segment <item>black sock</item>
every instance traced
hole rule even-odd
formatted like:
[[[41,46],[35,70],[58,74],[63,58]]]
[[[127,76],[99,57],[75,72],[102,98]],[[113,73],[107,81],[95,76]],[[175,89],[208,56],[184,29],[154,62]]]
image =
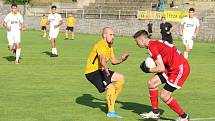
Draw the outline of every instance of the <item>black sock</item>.
[[[159,114],[160,113],[159,109],[152,109],[152,112],[155,114]]]
[[[180,116],[180,117],[185,118],[187,117],[187,114],[185,113],[181,115]]]

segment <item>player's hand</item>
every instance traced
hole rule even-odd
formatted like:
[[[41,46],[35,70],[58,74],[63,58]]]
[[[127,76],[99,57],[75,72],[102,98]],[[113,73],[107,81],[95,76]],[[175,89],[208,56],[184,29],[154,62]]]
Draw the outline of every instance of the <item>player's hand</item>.
[[[111,76],[110,75],[110,73],[108,69],[106,69],[104,70],[107,77]]]
[[[54,28],[55,29],[59,27],[58,25],[55,25]]]
[[[180,31],[179,35],[182,36],[183,36],[183,32]]]
[[[168,34],[172,33],[168,31],[167,34]]]
[[[19,29],[22,31],[26,30],[26,28],[22,27]]]
[[[145,61],[141,63],[140,67],[142,71],[146,73],[150,73],[150,68],[147,67],[145,63]]]
[[[121,58],[123,62],[124,61],[127,60],[129,56],[128,52],[125,52],[122,56]]]
[[[195,39],[196,38],[196,34],[195,33],[192,37],[192,39]]]
[[[10,31],[11,29],[11,27],[9,26],[7,26],[7,30]]]

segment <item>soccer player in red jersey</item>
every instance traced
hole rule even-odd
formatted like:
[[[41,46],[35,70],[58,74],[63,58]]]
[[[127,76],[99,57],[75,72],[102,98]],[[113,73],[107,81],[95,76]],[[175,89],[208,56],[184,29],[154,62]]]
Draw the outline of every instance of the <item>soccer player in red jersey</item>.
[[[152,68],[148,68],[144,61],[140,66],[140,68],[146,73],[156,73],[155,76],[148,80],[148,83],[150,98],[152,106],[152,110],[148,113],[144,113],[140,114],[143,118],[148,119],[156,119],[160,118],[160,115],[158,103],[158,86],[162,84],[166,84],[165,85],[160,94],[160,96],[161,100],[165,103],[175,112],[180,116],[175,120],[178,121],[189,121],[189,117],[187,113],[184,112],[184,111],[177,102],[171,95],[176,89],[180,89],[184,83],[190,72],[190,68],[188,62],[181,53],[174,45],[162,40],[152,40],[148,38],[148,32],[144,30],[139,30],[141,31],[136,32],[134,36],[133,36],[137,44],[140,48],[144,48],[149,50],[150,55],[156,63],[156,67]]]

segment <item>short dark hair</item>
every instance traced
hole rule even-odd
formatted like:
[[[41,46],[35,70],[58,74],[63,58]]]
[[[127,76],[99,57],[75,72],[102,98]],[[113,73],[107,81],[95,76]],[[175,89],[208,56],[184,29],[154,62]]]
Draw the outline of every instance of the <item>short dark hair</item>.
[[[149,35],[147,31],[145,30],[140,30],[136,32],[133,36],[134,40],[135,39],[142,35],[145,36],[147,36],[148,38]]]
[[[189,11],[191,11],[195,12],[195,9],[194,8],[190,8]]]
[[[11,9],[13,7],[17,7],[17,5],[18,4],[14,3],[11,5]]]
[[[162,15],[161,19],[165,18],[164,19],[167,17],[163,16]]]
[[[52,8],[50,9],[53,9],[56,8],[54,9],[58,8],[54,5],[50,7]]]

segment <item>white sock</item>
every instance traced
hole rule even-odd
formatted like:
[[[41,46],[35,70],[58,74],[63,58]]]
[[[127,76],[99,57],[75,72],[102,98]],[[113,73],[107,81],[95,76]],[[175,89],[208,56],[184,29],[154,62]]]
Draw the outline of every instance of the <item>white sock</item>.
[[[185,51],[184,54],[185,59],[188,59],[188,52]]]
[[[20,57],[21,49],[22,48],[18,48],[17,50],[16,48],[16,62],[18,62]]]
[[[54,54],[56,54],[57,56],[58,52],[57,54],[57,50],[58,49],[54,48]]]
[[[51,53],[54,54],[55,54],[55,50],[56,49],[52,48]]]

